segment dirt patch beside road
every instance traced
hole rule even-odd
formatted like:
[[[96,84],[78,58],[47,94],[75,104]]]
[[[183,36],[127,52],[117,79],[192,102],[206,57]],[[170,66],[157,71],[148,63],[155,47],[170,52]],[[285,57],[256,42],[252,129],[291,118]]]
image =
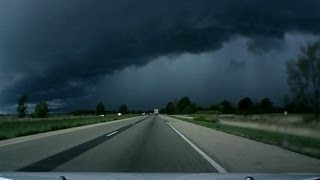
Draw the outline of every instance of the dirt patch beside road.
[[[258,129],[276,132],[279,132],[284,133],[286,130],[288,134],[292,134],[294,135],[311,137],[320,139],[320,132],[319,130],[302,127],[300,127],[290,126],[286,128],[285,126],[274,125],[270,124],[266,124],[250,122],[231,121],[229,120],[220,120],[220,123],[225,124],[242,127]]]

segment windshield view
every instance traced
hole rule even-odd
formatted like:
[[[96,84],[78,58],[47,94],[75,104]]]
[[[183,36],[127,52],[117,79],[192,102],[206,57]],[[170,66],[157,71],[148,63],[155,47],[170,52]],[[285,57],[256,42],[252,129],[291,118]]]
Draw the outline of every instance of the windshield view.
[[[134,0],[0,0],[0,179],[113,179],[212,179],[219,178],[242,179],[304,179],[320,177],[320,1],[312,0]]]

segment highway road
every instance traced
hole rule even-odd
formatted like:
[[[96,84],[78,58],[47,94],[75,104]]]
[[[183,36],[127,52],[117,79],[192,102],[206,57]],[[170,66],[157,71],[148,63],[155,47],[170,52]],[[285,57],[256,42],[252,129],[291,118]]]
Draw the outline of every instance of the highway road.
[[[108,124],[87,129],[39,139],[11,145],[0,147],[0,171],[43,171],[100,172],[216,172],[216,170],[195,150],[170,127],[160,116],[152,116],[145,118],[135,118],[127,121],[123,121],[119,124]],[[73,141],[78,141],[78,143],[73,143]]]
[[[52,172],[186,172],[190,173],[211,172],[249,172],[262,173],[297,172],[320,172],[320,160],[312,158],[269,145],[217,131],[164,116],[144,116],[117,121],[58,131],[54,133],[46,133],[33,136],[29,138],[0,141],[0,171]]]

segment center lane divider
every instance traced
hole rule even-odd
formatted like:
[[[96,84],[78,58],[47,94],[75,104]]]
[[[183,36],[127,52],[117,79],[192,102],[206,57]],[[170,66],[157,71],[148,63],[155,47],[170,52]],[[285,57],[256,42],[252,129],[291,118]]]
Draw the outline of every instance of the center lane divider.
[[[46,172],[50,171],[63,164],[69,161],[87,151],[99,145],[115,136],[128,129],[142,122],[151,117],[146,117],[140,120],[122,127],[111,132],[109,132],[93,139],[73,147],[69,149],[63,151],[51,156],[24,167],[16,170],[16,171],[29,172]]]

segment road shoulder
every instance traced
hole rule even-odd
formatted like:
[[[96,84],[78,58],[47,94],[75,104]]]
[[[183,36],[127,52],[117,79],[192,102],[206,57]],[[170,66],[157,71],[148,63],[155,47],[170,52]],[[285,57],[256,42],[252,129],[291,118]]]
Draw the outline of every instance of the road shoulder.
[[[200,148],[229,172],[249,172],[272,173],[293,173],[320,172],[320,160],[296,153],[271,145],[266,144],[218,131],[208,128],[166,116],[164,118],[173,126]]]

